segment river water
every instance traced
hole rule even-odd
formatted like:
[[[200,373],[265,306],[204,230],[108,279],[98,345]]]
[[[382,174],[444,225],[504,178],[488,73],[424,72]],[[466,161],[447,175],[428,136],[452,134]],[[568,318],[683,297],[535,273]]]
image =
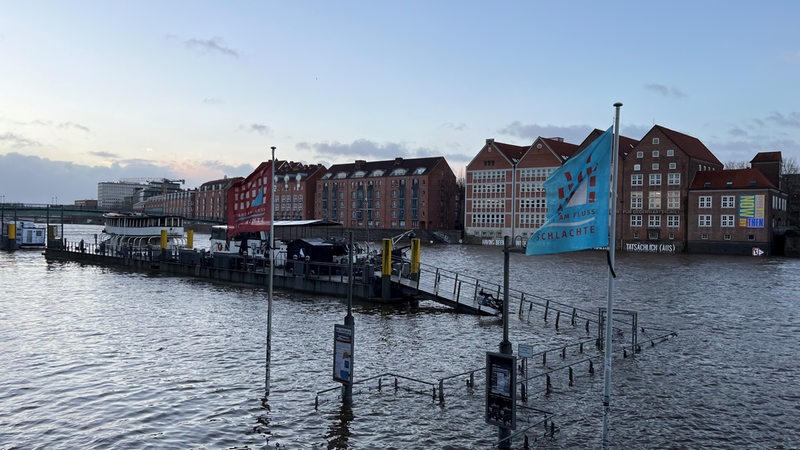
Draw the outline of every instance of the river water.
[[[393,374],[355,384],[352,407],[342,406],[338,384],[332,381],[333,326],[344,321],[345,301],[276,290],[274,297],[270,394],[265,397],[266,288],[230,285],[66,262],[47,262],[39,252],[0,253],[0,449],[150,448],[425,449],[493,448],[498,429],[485,423],[483,368],[487,351],[496,351],[502,338],[502,320],[455,314],[432,302],[389,306],[355,303],[355,380]],[[615,353],[612,366],[611,444],[619,449],[787,449],[800,447],[800,259],[622,253],[618,255],[615,309],[638,311],[642,351],[634,356]],[[544,413],[520,408],[517,430],[525,430],[532,448],[599,448],[602,440],[602,357],[594,359],[595,373],[590,375],[585,363],[576,363],[574,383],[570,386],[564,369],[552,371],[552,389],[547,393],[543,377],[531,378],[525,407],[552,412],[553,436],[540,421]],[[591,311],[605,305],[607,284],[604,254],[585,252],[534,258],[512,253],[510,261],[512,287]],[[518,343],[532,344],[539,352],[594,338],[597,333],[563,319],[560,328],[537,312],[521,316],[510,314],[509,335],[516,352]],[[423,246],[422,262],[501,283],[504,257],[498,247]],[[528,369],[543,373],[580,358],[600,355],[591,345],[581,355],[573,348],[563,361],[555,351],[545,361],[531,359]],[[97,226],[66,226],[66,239],[92,241]],[[457,375],[444,382],[444,405],[438,399],[438,379]],[[475,387],[468,388],[466,372],[475,370]],[[523,448],[522,435],[514,437],[512,448]],[[207,236],[195,237],[201,247]]]

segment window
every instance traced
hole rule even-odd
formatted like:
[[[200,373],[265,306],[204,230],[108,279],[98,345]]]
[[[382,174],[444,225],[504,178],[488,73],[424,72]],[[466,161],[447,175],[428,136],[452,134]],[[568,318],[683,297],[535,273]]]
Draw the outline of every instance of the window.
[[[676,191],[672,190],[673,191],[668,191],[667,202],[667,209],[676,210],[680,209],[680,191]]]
[[[649,177],[649,185],[652,186],[660,186],[661,184],[661,174],[650,174]]]
[[[699,199],[699,208],[712,208],[712,197],[710,196],[700,196]]]
[[[668,176],[668,185],[680,185],[681,174],[679,173],[669,173]]]
[[[710,215],[699,215],[698,218],[698,226],[702,228],[712,227],[712,216]]]
[[[670,232],[668,235],[668,237],[670,240],[674,240],[675,238],[675,234],[674,232]]]
[[[735,196],[722,196],[721,201],[721,207],[724,208],[735,208]]]
[[[669,157],[673,157],[674,155],[674,149],[668,149],[666,152],[666,156]]]
[[[648,209],[661,209],[661,191],[650,191],[648,197]]]
[[[642,186],[643,184],[643,174],[632,174],[631,177],[631,186]]]
[[[734,223],[734,215],[721,215],[721,227],[726,228],[730,228],[735,226]]]
[[[630,226],[633,227],[641,227],[642,225],[642,215],[631,215],[630,218]]]
[[[639,237],[639,233],[637,232],[633,232],[633,239],[638,239]]]
[[[640,159],[643,158],[643,151],[637,151],[636,156],[636,157]]]
[[[755,238],[754,234],[749,234],[748,236],[748,240],[750,241],[754,241],[755,239]]]
[[[652,157],[654,158],[658,158],[660,156],[660,152],[658,150],[654,150],[652,153]]]
[[[653,170],[659,170],[660,166],[659,163],[652,163],[651,168]]]
[[[672,170],[676,169],[677,165],[678,164],[674,162],[670,162],[668,167],[669,167],[670,170]]]
[[[701,233],[700,237],[702,238],[700,239],[707,240],[709,238],[708,235],[708,233]]]
[[[659,215],[649,215],[648,218],[648,227],[653,228],[660,228],[661,224],[661,216]]]
[[[636,192],[632,192],[631,195],[631,206],[630,204],[631,209],[642,209],[643,205],[643,193],[640,191]]]
[[[680,226],[680,216],[678,215],[668,215],[667,218],[667,224],[668,228],[679,228]]]
[[[723,235],[724,240],[731,240],[732,237],[731,234],[727,233]]]
[[[640,171],[641,169],[641,165],[639,164],[634,164],[633,169],[635,171]]]
[[[659,138],[655,137],[656,138],[652,138],[652,144],[655,145],[659,145],[660,141]]]

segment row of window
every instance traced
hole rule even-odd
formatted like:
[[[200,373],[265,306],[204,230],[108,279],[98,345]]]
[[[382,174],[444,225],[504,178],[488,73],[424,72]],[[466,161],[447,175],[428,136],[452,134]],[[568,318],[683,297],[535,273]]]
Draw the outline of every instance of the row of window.
[[[653,158],[657,158],[660,157],[660,151],[658,150],[654,150],[650,153]],[[674,149],[667,149],[666,152],[666,156],[669,157],[673,157],[674,155]],[[640,159],[644,157],[644,152],[642,151],[637,151],[636,156],[636,157]],[[657,145],[659,144],[659,138],[653,138],[652,144]]]
[[[662,219],[662,215],[648,215],[648,227],[653,228],[661,227]],[[680,228],[680,215],[667,215],[667,228]],[[630,215],[630,226],[633,228],[639,228],[643,226],[643,215]]]
[[[667,167],[671,170],[673,170],[677,168],[677,163],[673,162],[669,162]],[[660,164],[658,163],[652,163],[651,166],[651,170],[660,170]],[[635,171],[640,171],[641,169],[641,164],[634,164],[633,169]]]
[[[736,196],[732,195],[721,196],[721,208],[736,208]],[[700,196],[698,204],[699,208],[703,208],[704,209],[713,207],[713,196]]]
[[[659,191],[648,191],[648,209],[660,209],[662,204],[662,193]],[[680,191],[667,191],[667,209],[675,210],[680,209]],[[635,191],[631,193],[631,197],[630,208],[634,210],[639,209],[643,209],[643,191]]]
[[[677,172],[673,173],[667,173],[667,185],[680,185],[681,181],[681,173]],[[648,180],[649,182],[649,186],[660,186],[662,183],[662,174],[658,173],[651,173]],[[643,186],[644,174],[631,174],[631,186]]]

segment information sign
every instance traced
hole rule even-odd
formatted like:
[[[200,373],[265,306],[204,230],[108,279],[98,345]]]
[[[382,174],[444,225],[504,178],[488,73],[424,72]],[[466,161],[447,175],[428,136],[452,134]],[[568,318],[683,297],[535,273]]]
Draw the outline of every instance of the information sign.
[[[534,349],[533,345],[529,344],[518,344],[518,354],[520,357],[527,358],[532,358]]]
[[[353,384],[353,367],[354,331],[352,326],[335,324],[334,329],[334,352],[333,379],[344,384]]]
[[[516,429],[516,358],[512,355],[487,352],[486,365],[487,382],[486,387],[486,423],[509,429]]]

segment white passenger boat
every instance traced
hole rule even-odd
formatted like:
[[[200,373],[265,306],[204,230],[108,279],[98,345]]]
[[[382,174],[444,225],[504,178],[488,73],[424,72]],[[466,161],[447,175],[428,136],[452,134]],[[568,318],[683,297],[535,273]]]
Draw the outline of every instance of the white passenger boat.
[[[138,249],[151,248],[160,248],[161,244],[162,231],[166,231],[167,247],[179,247],[185,245],[184,219],[179,216],[158,216],[135,213],[106,213],[104,216],[105,226],[101,243],[100,253],[120,251],[124,248]]]

